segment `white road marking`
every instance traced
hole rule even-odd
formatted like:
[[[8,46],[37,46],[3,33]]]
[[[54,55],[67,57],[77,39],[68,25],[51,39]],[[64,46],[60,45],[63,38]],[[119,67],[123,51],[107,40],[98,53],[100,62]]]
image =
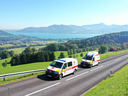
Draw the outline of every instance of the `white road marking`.
[[[58,83],[52,85],[44,88],[31,93],[24,96],[29,96],[39,92],[47,89],[60,84],[62,82],[58,82]]]
[[[118,61],[122,58],[119,58],[114,61]]]
[[[89,71],[93,71],[102,67],[104,67],[102,66],[104,65],[100,66],[94,69],[93,69]]]
[[[81,74],[77,75],[66,80],[67,81],[68,81],[75,78],[85,74],[89,72],[88,70],[87,72],[85,72]]]

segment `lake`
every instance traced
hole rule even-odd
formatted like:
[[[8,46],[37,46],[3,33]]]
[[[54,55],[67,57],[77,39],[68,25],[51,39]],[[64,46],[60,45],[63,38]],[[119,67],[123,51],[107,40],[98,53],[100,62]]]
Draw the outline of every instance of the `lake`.
[[[7,32],[12,34],[15,35],[21,35],[32,36],[40,38],[48,39],[52,38],[50,39],[60,39],[73,38],[87,38],[97,36],[102,34],[64,34],[50,33],[35,33],[21,32]]]

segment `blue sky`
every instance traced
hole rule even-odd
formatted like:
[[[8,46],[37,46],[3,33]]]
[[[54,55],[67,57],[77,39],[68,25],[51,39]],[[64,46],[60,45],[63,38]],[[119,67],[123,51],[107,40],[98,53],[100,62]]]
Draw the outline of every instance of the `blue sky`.
[[[21,29],[27,27],[46,27],[54,24],[61,25],[59,24],[70,25],[79,25],[77,26],[92,24],[104,23],[108,25],[114,24],[121,25],[128,24],[128,0],[0,0],[0,29]]]

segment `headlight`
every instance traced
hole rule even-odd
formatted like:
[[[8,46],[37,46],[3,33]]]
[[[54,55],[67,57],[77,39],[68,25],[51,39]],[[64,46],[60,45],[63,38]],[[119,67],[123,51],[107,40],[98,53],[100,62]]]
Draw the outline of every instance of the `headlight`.
[[[56,71],[53,73],[58,74],[60,73]]]

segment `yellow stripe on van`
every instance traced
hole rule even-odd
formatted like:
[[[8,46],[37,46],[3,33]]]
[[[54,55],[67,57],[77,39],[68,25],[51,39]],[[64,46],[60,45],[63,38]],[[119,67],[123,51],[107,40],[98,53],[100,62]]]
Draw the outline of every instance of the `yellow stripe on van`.
[[[60,71],[60,69],[55,70],[58,71]]]

